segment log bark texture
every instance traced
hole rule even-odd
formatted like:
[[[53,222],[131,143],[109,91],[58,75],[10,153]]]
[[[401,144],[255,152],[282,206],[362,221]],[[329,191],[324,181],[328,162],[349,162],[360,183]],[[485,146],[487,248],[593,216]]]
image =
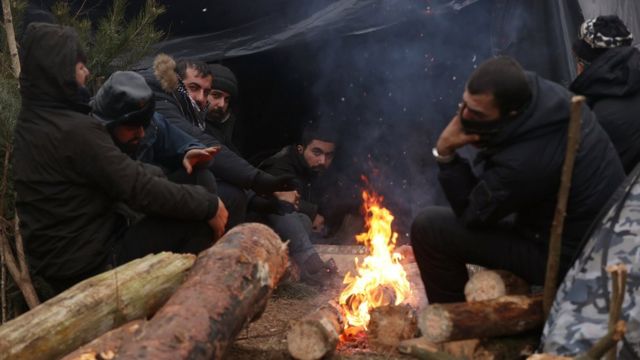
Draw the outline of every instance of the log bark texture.
[[[160,253],[132,261],[117,268],[85,280],[17,318],[0,327],[0,353],[3,359],[52,359],[65,355],[106,332],[129,321],[150,316],[163,304],[182,282],[195,259],[194,255]]]
[[[314,312],[302,319],[293,323],[287,334],[287,342],[289,354],[295,359],[304,360],[318,360],[334,352],[344,327],[344,319],[337,307],[330,304],[321,307]]]
[[[237,226],[224,235],[214,246],[200,253],[186,280],[169,300],[147,324],[145,332],[139,338],[126,341],[115,358],[122,359],[152,359],[156,360],[169,359],[219,359],[223,357],[227,349],[244,326],[261,315],[273,290],[286,270],[288,259],[286,246],[274,232],[266,226],[254,222]]]
[[[478,301],[489,300],[508,295],[525,295],[529,293],[530,287],[528,283],[519,277],[507,271],[501,270],[485,270],[476,273],[470,279],[465,286],[465,296],[467,301]]]
[[[460,360],[460,358],[441,350],[441,344],[435,344],[428,341],[425,337],[421,337],[402,341],[397,348],[400,353],[410,355],[415,358],[423,360]]]
[[[389,305],[373,309],[370,314],[371,316],[368,328],[368,340],[371,347],[377,351],[390,351],[395,350],[400,342],[404,340],[413,338],[416,334],[417,330],[417,321],[415,311],[408,305]]]
[[[86,360],[113,359],[119,351],[122,344],[127,338],[134,338],[141,335],[146,325],[146,320],[134,320],[108,332],[95,339],[89,343],[84,345],[61,359],[62,360]]]
[[[429,341],[438,343],[448,341],[513,335],[541,327],[544,321],[542,309],[542,298],[539,294],[534,296],[507,296],[492,300],[464,303],[434,304],[427,307],[419,315],[418,324],[423,334]]]
[[[471,358],[474,360],[505,360],[520,359],[526,356],[529,356],[534,353],[538,346],[540,341],[540,335],[537,331],[517,336],[495,338],[485,339],[481,341],[476,348]]]

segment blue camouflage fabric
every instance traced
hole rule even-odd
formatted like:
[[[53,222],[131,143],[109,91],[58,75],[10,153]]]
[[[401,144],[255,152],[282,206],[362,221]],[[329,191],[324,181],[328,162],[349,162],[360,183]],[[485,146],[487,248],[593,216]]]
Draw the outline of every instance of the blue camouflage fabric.
[[[609,203],[593,227],[581,253],[566,276],[558,292],[548,320],[544,329],[542,341],[542,350],[547,353],[552,353],[569,356],[584,352],[592,347],[594,343],[607,333],[611,285],[610,277],[606,271],[607,266],[621,263],[626,265],[629,271],[621,319],[627,321],[627,331],[624,339],[618,346],[618,359],[640,359],[640,167],[636,167]]]

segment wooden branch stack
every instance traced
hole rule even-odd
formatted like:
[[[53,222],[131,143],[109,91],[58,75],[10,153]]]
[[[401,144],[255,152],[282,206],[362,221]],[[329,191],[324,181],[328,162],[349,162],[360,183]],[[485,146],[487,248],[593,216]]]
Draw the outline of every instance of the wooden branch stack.
[[[17,318],[0,327],[0,359],[43,359],[60,358],[66,355],[65,359],[220,359],[243,326],[259,317],[263,312],[270,294],[284,273],[288,262],[287,247],[272,230],[262,224],[243,224],[231,230],[213,246],[197,255],[162,253],[139,259],[84,281]]]

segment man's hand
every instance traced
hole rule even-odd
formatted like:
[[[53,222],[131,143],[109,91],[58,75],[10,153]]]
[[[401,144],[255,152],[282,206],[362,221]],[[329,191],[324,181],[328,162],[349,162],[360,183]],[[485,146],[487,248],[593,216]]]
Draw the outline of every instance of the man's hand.
[[[312,230],[315,232],[322,232],[324,228],[324,222],[325,220],[323,216],[319,214],[317,214],[314,219],[312,223]]]
[[[216,242],[223,235],[225,231],[225,227],[228,219],[228,212],[223,202],[218,198],[218,209],[215,216],[208,221],[209,226],[213,229],[215,236]]]
[[[284,192],[274,192],[274,195],[278,200],[283,201],[289,203],[294,206],[294,207],[297,211],[298,208],[300,197],[299,193],[296,191],[286,191]]]
[[[448,156],[453,154],[457,149],[480,140],[480,136],[476,134],[469,134],[465,133],[461,124],[460,117],[461,116],[457,115],[454,117],[443,131],[438,139],[436,147],[438,152],[441,156]]]
[[[220,146],[201,149],[192,149],[187,151],[184,157],[183,161],[183,165],[188,174],[192,174],[193,168],[199,164],[203,164],[211,161],[214,156],[220,151]]]

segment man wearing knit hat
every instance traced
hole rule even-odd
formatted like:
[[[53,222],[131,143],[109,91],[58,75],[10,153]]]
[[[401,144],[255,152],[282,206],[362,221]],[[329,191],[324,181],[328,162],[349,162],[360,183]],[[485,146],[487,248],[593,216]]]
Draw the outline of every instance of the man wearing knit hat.
[[[233,142],[233,134],[236,118],[232,111],[231,103],[237,101],[238,91],[237,79],[234,74],[229,68],[219,64],[211,64],[209,68],[214,78],[211,92],[208,97],[209,107],[206,119],[207,123],[206,132],[217,139],[223,144],[238,154],[238,150]]]
[[[615,14],[587,20],[581,25],[579,38],[573,44],[574,53],[577,59],[577,77],[570,86],[570,90],[578,94],[586,96],[589,105],[597,116],[599,122],[609,136],[623,164],[626,174],[630,173],[640,160],[640,112],[640,51],[632,46],[633,36],[622,21]]]

